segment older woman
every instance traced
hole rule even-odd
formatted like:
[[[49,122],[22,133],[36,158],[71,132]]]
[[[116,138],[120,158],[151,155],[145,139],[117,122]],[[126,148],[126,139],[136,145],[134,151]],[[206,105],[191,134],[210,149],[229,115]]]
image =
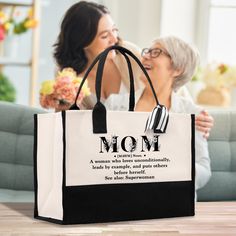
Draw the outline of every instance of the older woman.
[[[191,80],[195,71],[199,59],[198,52],[192,47],[181,39],[174,37],[163,37],[155,40],[150,48],[143,49],[142,54],[142,62],[149,75],[158,96],[159,102],[167,107],[170,112],[181,113],[193,113],[198,115],[204,110],[195,104],[190,100],[178,94],[177,91],[189,81]],[[207,183],[210,178],[211,174],[209,153],[208,152],[207,140],[201,132],[196,130],[196,139],[195,143],[196,151],[196,189],[202,188]],[[139,96],[135,107],[136,111],[152,111],[156,104],[150,87],[145,77],[142,77],[145,87],[136,94]],[[115,103],[117,107],[119,98],[119,104],[127,104],[128,96],[120,96],[113,100],[113,104],[107,104],[110,109],[114,109]]]

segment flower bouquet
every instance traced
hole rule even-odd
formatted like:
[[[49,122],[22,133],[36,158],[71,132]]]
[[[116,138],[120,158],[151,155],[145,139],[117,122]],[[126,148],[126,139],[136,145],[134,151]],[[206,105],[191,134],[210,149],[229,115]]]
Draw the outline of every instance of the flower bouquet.
[[[206,86],[218,88],[222,88],[222,87],[230,89],[231,87],[236,86],[236,67],[230,66],[226,64],[216,64],[212,63],[214,64],[210,64],[205,67],[202,72],[202,78],[206,85]]]
[[[15,8],[16,7],[12,7],[10,12],[9,15],[5,12],[2,10],[0,10],[0,41],[2,41],[5,39],[6,35],[11,35],[16,34],[18,35],[27,32],[29,29],[34,28],[37,26],[38,22],[35,18],[34,20],[33,11],[33,10],[31,7],[25,17],[22,17],[20,11],[16,11]]]
[[[198,98],[198,103],[210,105],[223,106],[229,106],[229,105],[231,101],[230,95],[231,89],[235,87],[236,85],[236,67],[231,66],[224,64],[209,64],[203,69],[202,74],[202,81],[206,84],[206,88],[199,93]]]
[[[76,95],[78,91],[78,89],[82,81],[82,78],[77,76],[75,71],[71,68],[65,68],[61,71],[59,71],[55,79],[53,80],[48,80],[43,82],[40,91],[40,102],[41,106],[47,109],[52,108],[54,108],[56,111],[65,110],[69,109],[72,104],[74,103]],[[81,103],[84,97],[90,95],[90,90],[88,87],[87,82],[86,80],[79,95],[77,102],[77,105]]]

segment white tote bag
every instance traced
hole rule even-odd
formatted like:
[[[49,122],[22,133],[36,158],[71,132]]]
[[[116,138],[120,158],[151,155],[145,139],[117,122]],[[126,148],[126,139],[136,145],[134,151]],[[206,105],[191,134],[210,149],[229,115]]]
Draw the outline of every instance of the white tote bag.
[[[118,46],[112,46],[97,57],[85,76],[84,80],[94,64],[99,60],[96,82],[96,92],[98,101],[93,110],[70,110],[57,113],[39,114],[35,115],[35,159],[34,163],[35,179],[35,217],[41,219],[57,223],[66,224],[86,223],[161,218],[165,217],[188,216],[194,215],[194,124],[194,115],[178,114],[169,114],[169,119],[163,129],[156,127],[163,121],[162,116],[154,113],[142,112],[134,112],[134,90],[131,66],[127,55],[133,57],[140,66],[144,70],[137,58],[128,50]],[[115,49],[123,54],[128,62],[131,80],[130,111],[107,111],[100,101],[100,92],[103,68],[108,52]],[[145,132],[149,127],[153,128],[153,132]]]

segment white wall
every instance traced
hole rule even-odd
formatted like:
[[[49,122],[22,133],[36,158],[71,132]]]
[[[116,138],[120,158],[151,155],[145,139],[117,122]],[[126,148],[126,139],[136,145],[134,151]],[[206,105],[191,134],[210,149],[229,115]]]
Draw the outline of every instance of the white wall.
[[[210,4],[210,0],[198,0],[197,4],[197,8],[196,15],[197,13],[196,22],[196,44],[198,49],[199,49],[201,57],[201,64],[204,65],[207,63],[207,54],[209,41],[208,37],[209,25]]]
[[[156,38],[160,33],[160,15],[161,5],[160,7],[161,0],[101,0],[100,2],[108,7],[115,22],[119,29],[121,38],[132,42],[136,44],[141,47],[148,46],[152,39]]]
[[[147,46],[155,37],[169,35],[175,35],[191,43],[198,44],[197,34],[199,21],[202,17],[197,15],[199,6],[198,0],[100,0],[100,2],[108,7],[115,22],[119,28],[121,37],[137,44],[141,47]]]
[[[187,42],[194,43],[196,42],[196,18],[197,0],[162,0],[161,5],[161,21],[160,32],[162,36],[167,35],[174,35],[179,37],[187,41]]]

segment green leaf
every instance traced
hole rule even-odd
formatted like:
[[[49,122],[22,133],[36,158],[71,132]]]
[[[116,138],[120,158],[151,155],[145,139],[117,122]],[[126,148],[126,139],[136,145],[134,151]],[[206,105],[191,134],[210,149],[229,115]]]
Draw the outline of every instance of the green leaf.
[[[16,99],[16,91],[13,85],[6,76],[1,73],[0,74],[0,99],[1,101],[5,101],[14,102]]]
[[[23,33],[27,31],[27,29],[24,25],[25,22],[23,21],[24,22],[16,23],[14,26],[14,32],[15,34],[19,34]]]

